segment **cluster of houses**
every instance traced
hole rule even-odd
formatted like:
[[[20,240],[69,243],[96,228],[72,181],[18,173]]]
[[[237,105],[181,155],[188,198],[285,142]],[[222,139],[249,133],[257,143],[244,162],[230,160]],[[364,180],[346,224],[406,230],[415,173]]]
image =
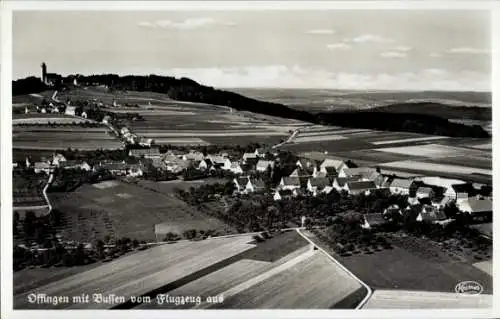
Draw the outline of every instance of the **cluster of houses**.
[[[272,196],[275,201],[301,196],[316,196],[321,193],[327,194],[334,190],[352,195],[364,194],[368,195],[374,193],[396,194],[409,196],[407,207],[390,206],[383,212],[365,215],[364,228],[372,224],[386,221],[388,214],[394,214],[395,210],[402,215],[416,205],[422,206],[416,221],[430,221],[439,223],[446,222],[444,209],[448,203],[455,203],[459,210],[481,218],[485,216],[491,216],[492,208],[492,201],[491,196],[488,197],[477,195],[482,185],[468,183],[436,177],[417,177],[399,178],[393,175],[382,174],[379,169],[368,167],[353,167],[346,161],[326,158],[322,162],[300,159],[296,164],[296,169],[288,176],[283,176],[279,184],[273,190]],[[248,176],[235,178],[234,182],[237,193],[244,194],[259,192],[264,192],[266,188],[262,180]]]
[[[140,137],[133,133],[126,127],[122,127],[120,130],[120,136],[128,143],[134,145],[139,145],[145,147],[150,147],[153,143],[153,139],[149,138]],[[107,115],[103,117],[102,123],[109,126],[110,125],[111,117]]]
[[[70,116],[79,116],[86,119],[87,118],[87,114],[84,110],[81,114],[77,114],[75,105],[74,107],[68,104],[66,105],[63,103],[52,102],[45,106],[41,106],[35,105],[35,110],[32,110],[37,113],[48,114],[46,113],[59,114],[64,114]],[[28,114],[32,112],[28,106],[27,105],[25,108],[25,114]]]

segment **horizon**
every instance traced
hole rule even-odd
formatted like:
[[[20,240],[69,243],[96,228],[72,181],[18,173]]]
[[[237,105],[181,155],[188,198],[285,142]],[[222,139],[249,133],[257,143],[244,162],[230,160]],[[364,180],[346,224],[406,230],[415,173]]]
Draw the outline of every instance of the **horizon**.
[[[491,18],[488,11],[390,10],[271,11],[202,11],[110,12],[73,11],[13,12],[13,80],[39,73],[40,62],[46,61],[49,73],[70,74],[156,74],[162,76],[185,77],[193,79],[203,85],[221,88],[306,88],[352,90],[429,91],[491,91]]]
[[[492,94],[492,91],[480,90],[482,91],[464,90],[449,91],[445,90],[429,90],[425,89],[421,90],[399,90],[377,89],[345,89],[329,88],[307,87],[297,87],[299,88],[287,87],[233,87],[230,86],[226,87],[214,87],[215,89],[228,90],[301,90],[305,91],[310,90],[333,91],[346,92],[360,92],[369,93],[388,92],[395,93],[402,92],[400,93],[409,92],[425,92],[448,93],[477,93]],[[79,73],[63,74],[55,72],[49,72],[61,75],[62,77],[79,76],[87,77],[91,76],[108,75],[117,75],[121,77],[132,76],[148,76],[171,77],[178,79],[182,77],[176,76],[150,74],[146,75],[142,74],[126,74],[122,75],[113,73],[102,73],[87,75]],[[32,77],[40,79],[41,78],[33,74],[28,76],[16,79],[12,79],[12,82],[25,79]],[[199,83],[195,78],[187,78],[194,81],[201,85],[208,86],[212,86]]]

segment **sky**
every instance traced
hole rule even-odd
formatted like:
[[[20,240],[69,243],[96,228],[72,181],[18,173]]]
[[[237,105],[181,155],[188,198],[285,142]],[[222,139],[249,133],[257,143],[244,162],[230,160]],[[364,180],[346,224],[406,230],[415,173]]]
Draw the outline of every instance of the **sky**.
[[[63,74],[96,74],[107,73],[144,75],[152,74],[191,78],[199,83],[221,88],[241,87],[272,88],[310,88],[364,90],[422,90],[491,91],[491,50],[490,13],[486,11],[392,10],[379,10],[263,11],[164,11],[159,12],[37,11],[13,12],[13,80],[39,74],[42,60],[47,64],[48,71]]]

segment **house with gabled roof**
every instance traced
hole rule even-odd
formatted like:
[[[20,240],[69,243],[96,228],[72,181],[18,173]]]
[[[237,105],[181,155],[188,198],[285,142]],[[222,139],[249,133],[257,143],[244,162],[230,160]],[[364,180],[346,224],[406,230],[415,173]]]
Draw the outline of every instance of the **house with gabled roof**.
[[[210,159],[206,158],[204,159],[203,159],[197,163],[197,169],[202,171],[209,170],[212,166],[212,161]]]
[[[433,195],[433,189],[430,187],[419,187],[416,192],[416,197],[419,199],[427,198],[431,198]]]
[[[126,161],[104,161],[106,162],[101,162],[93,169],[97,169],[96,170],[100,168],[104,169],[110,172],[111,174],[119,176],[123,176],[127,174],[129,166],[124,162]]]
[[[142,165],[138,164],[132,164],[128,166],[127,176],[134,177],[139,177],[144,175],[144,171],[143,170]]]
[[[373,173],[377,173],[375,168],[365,167],[357,167],[355,168],[347,168],[343,169],[341,173],[340,172],[339,177],[356,177],[360,180],[361,180],[369,176]]]
[[[471,183],[467,183],[463,182],[464,183],[458,183],[447,186],[446,189],[445,195],[455,200],[457,199],[457,194],[460,193],[466,193],[470,195],[468,196],[473,196],[477,193]]]
[[[149,159],[156,158],[160,158],[161,156],[160,151],[158,147],[154,147],[152,148],[151,148],[131,149],[129,152],[129,156],[132,157],[141,158],[143,157]]]
[[[55,167],[49,163],[45,162],[35,162],[34,165],[34,170],[36,174],[43,172],[47,174],[49,174],[53,171]]]
[[[165,161],[161,158],[154,158],[150,160],[153,167],[162,171],[166,171],[167,169],[167,165]]]
[[[410,193],[410,188],[413,182],[411,180],[407,179],[398,178],[394,178],[391,183],[390,182],[389,188],[392,194],[407,195],[411,194]]]
[[[244,172],[242,168],[238,162],[232,162],[230,166],[229,171],[230,171],[234,174],[243,174],[243,172]]]
[[[231,167],[231,161],[229,158],[221,156],[215,155],[208,155],[207,158],[210,159],[215,167],[218,168],[225,170],[229,170]]]
[[[58,153],[53,155],[52,164],[56,166],[59,166],[61,163],[66,161],[66,159],[62,154]]]
[[[85,171],[89,171],[91,170],[91,166],[86,162],[82,160],[68,160],[70,161],[61,162],[59,165],[60,168],[65,169],[80,169]]]
[[[333,188],[332,184],[331,184],[329,179],[325,177],[319,177],[315,178],[309,178],[307,182],[307,190],[315,196],[317,193],[321,192],[326,193],[328,194]]]
[[[313,163],[313,161],[309,159],[303,158],[299,158],[296,163],[296,166],[301,169],[304,170],[309,169],[312,167]]]
[[[282,178],[279,185],[279,189],[283,189],[283,190],[287,189],[292,190],[296,189],[300,189],[301,187],[300,179],[297,177],[282,177]]]
[[[249,181],[249,177],[247,176],[240,176],[242,177],[237,177],[233,179],[233,182],[235,186],[236,191],[240,193],[242,193],[244,192]]]
[[[245,189],[247,193],[260,192],[261,192],[265,191],[266,187],[264,181],[261,179],[249,179],[246,186],[246,189]]]
[[[190,165],[190,161],[185,161],[181,159],[177,158],[176,160],[170,161],[166,161],[167,171],[169,171],[175,174],[181,173],[182,172],[187,169]]]
[[[369,192],[377,188],[373,181],[355,181],[353,182],[347,182],[346,184],[347,192],[351,195],[355,195],[363,193],[367,195],[371,193]]]
[[[471,215],[478,214],[492,214],[492,200],[486,197],[476,196],[474,197],[470,197],[466,200],[457,202],[457,206],[460,211],[471,214]]]
[[[339,192],[341,192],[343,190],[348,191],[347,187],[347,183],[357,181],[357,179],[356,177],[352,178],[346,178],[336,177],[334,180],[332,187],[335,189]]]
[[[329,158],[326,158],[320,165],[320,170],[326,172],[327,170],[325,169],[330,168],[334,168],[338,177],[345,177],[347,176],[343,176],[343,170],[349,168],[347,164],[343,161]]]
[[[423,204],[422,209],[416,219],[418,221],[423,222],[421,221],[435,222],[439,221],[447,219],[446,218],[446,216],[442,210],[438,209],[437,209],[431,205],[424,205]]]
[[[270,168],[271,170],[274,169],[274,161],[266,160],[259,160],[256,165],[256,170],[259,172],[265,172]]]
[[[242,157],[242,160],[245,162],[249,160],[250,159],[257,159],[258,157],[255,152],[247,152],[249,153],[244,153]]]
[[[307,171],[298,167],[288,176],[291,177],[299,177],[297,178],[304,177],[309,177],[313,175],[311,174]]]
[[[183,160],[191,160],[197,162],[198,162],[204,159],[205,157],[203,153],[198,151],[191,150],[189,153],[183,154],[182,157]]]

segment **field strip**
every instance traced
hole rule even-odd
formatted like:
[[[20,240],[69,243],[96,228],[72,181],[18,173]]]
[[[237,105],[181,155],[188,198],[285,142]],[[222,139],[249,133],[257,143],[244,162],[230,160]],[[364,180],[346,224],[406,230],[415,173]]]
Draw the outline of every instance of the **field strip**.
[[[488,261],[477,262],[479,263],[474,263],[473,266],[492,276],[493,276],[493,267],[492,260],[486,260]]]
[[[281,272],[292,267],[297,264],[313,256],[316,253],[312,250],[308,250],[295,258],[271,269],[236,286],[220,294],[226,299],[243,291],[259,283],[264,281]],[[208,303],[202,303],[194,307],[193,309],[198,309],[213,305]]]
[[[491,308],[493,304],[493,295],[467,295],[455,293],[434,292],[422,291],[390,290],[376,290],[363,308],[364,309],[419,309],[424,308],[428,309],[479,308]]]
[[[361,309],[369,299],[373,293],[372,289],[362,281],[345,267],[322,248],[314,243],[311,239],[304,235],[301,231],[301,229],[297,228],[296,230],[299,234],[300,235],[324,254],[330,259],[344,271],[353,278],[359,283],[367,290],[367,294],[363,300],[357,305],[355,309]]]
[[[194,130],[190,132],[149,132],[147,131],[143,132],[137,131],[137,134],[146,137],[152,137],[150,138],[161,137],[208,137],[231,136],[282,136],[287,135],[281,132],[271,131],[266,132],[260,131],[235,131],[213,132],[206,132]]]
[[[492,175],[492,170],[482,169],[472,167],[468,167],[455,165],[439,164],[427,162],[409,161],[399,161],[395,162],[391,162],[380,164],[380,166],[394,168],[406,169],[426,171],[437,172],[453,173],[464,174],[477,174]]]
[[[433,137],[426,137],[414,138],[404,139],[385,141],[371,142],[371,144],[378,145],[392,144],[410,142],[427,141],[436,140],[447,139],[450,137],[444,136],[435,136]]]
[[[345,140],[347,137],[337,135],[323,136],[310,136],[312,137],[307,136],[303,137],[299,135],[300,136],[293,138],[293,143],[304,143],[308,142],[325,141]]]
[[[41,205],[37,206],[22,206],[12,207],[13,211],[17,211],[32,210],[37,210],[48,209],[49,207],[49,205]]]
[[[489,143],[477,145],[471,145],[466,147],[468,147],[477,149],[486,150],[491,150],[492,148],[492,144],[491,142]]]

